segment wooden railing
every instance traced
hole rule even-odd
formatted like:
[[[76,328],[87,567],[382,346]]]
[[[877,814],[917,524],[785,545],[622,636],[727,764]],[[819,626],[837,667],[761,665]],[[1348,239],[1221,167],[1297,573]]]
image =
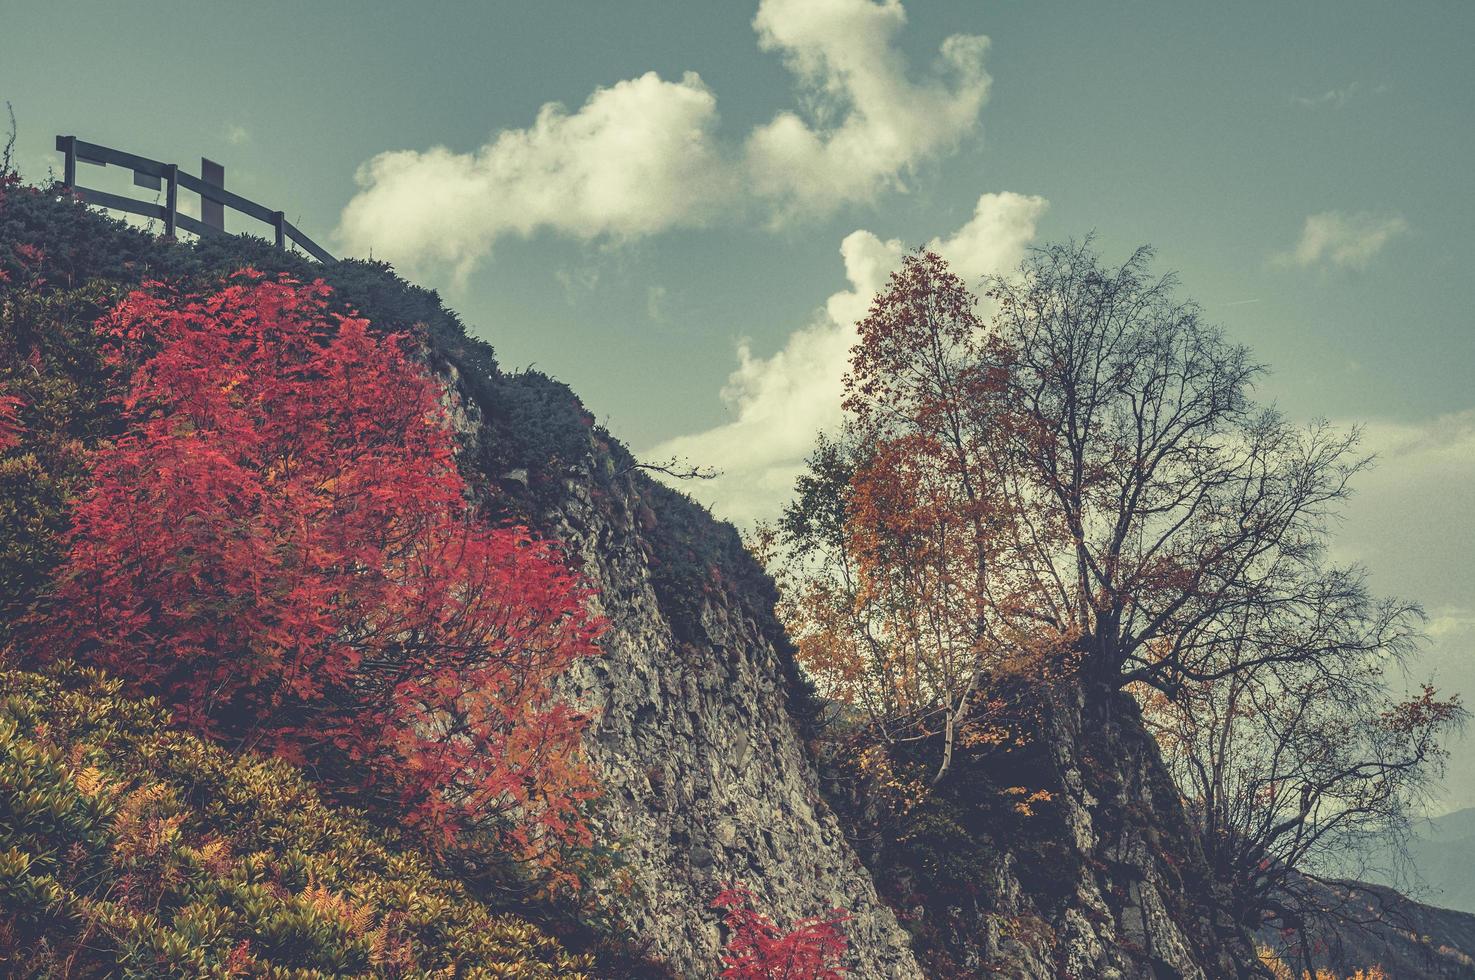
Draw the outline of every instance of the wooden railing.
[[[272,226],[276,247],[285,249],[289,240],[322,262],[334,262],[334,257],[285,219],[283,212],[269,209],[223,188],[223,167],[202,159],[202,177],[183,172],[176,164],[168,164],[81,140],[75,137],[58,135],[55,148],[65,156],[63,182],[89,204],[162,220],[166,236],[174,236],[178,228],[201,236],[224,233],[223,213],[227,207]],[[114,165],[132,170],[134,185],[165,191],[163,204],[147,202],[92,188],[79,186],[76,182],[76,166],[79,161],[100,166]],[[199,195],[201,202],[201,220],[178,211],[178,193],[181,188]]]

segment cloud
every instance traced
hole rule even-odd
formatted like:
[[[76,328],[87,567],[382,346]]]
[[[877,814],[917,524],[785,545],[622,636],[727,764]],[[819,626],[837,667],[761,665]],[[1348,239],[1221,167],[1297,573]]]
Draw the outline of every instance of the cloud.
[[[1378,454],[1376,466],[1356,480],[1345,523],[1336,537],[1340,557],[1354,557],[1369,564],[1376,574],[1388,574],[1408,596],[1427,602],[1431,609],[1475,607],[1475,566],[1469,562],[1475,551],[1475,422],[1475,408],[1415,422],[1380,421],[1367,425],[1364,431],[1365,450]]]
[[[782,112],[747,138],[747,166],[756,194],[782,203],[780,214],[793,214],[792,208],[823,213],[847,201],[867,199],[928,157],[951,149],[975,127],[991,83],[983,64],[989,41],[983,36],[953,35],[943,42],[936,76],[920,84],[909,81],[907,65],[895,46],[895,37],[906,22],[900,0],[875,3],[853,0],[764,0],[753,23],[762,49],[781,52],[815,106],[816,126],[792,112]]]
[[[1408,223],[1401,215],[1358,212],[1327,211],[1306,217],[1300,240],[1293,249],[1275,256],[1276,265],[1310,267],[1320,265],[1362,269],[1392,240],[1409,231]]]
[[[577,268],[560,267],[553,274],[562,287],[566,301],[571,306],[575,306],[587,295],[595,291],[602,275],[597,265],[586,265]]]
[[[648,451],[646,458],[661,459],[677,456],[722,471],[717,479],[684,488],[713,506],[719,515],[739,522],[773,517],[788,498],[818,432],[835,428],[841,420],[842,381],[855,337],[855,327],[907,249],[899,240],[884,241],[869,231],[859,230],[848,235],[839,246],[849,287],[831,295],[813,321],[792,333],[782,348],[767,357],[757,356],[747,340],[738,345],[738,364],[720,395],[735,418],[722,426],[668,440]],[[971,218],[951,236],[929,242],[968,281],[1013,267],[1022,256],[1048,203],[1041,197],[1001,193],[981,195]]]
[[[650,320],[654,322],[665,322],[667,318],[667,307],[668,289],[664,285],[654,284],[647,287],[647,313]]]
[[[1357,560],[1368,566],[1375,591],[1422,602],[1429,616],[1424,628],[1430,643],[1409,666],[1409,682],[1432,676],[1443,692],[1459,692],[1468,706],[1475,695],[1475,583],[1475,566],[1469,558],[1475,551],[1475,408],[1420,420],[1373,422],[1365,428],[1364,449],[1378,454],[1377,466],[1358,477],[1342,523],[1335,528],[1331,557],[1338,562]],[[1448,775],[1447,805],[1475,805],[1475,769],[1455,766]],[[1463,748],[1455,744],[1456,751],[1469,751],[1469,734]]]
[[[444,262],[463,277],[489,252],[495,239],[507,234],[527,236],[545,228],[580,239],[634,237],[681,225],[700,224],[714,201],[724,196],[722,165],[715,155],[712,134],[717,121],[716,100],[697,74],[689,72],[678,82],[668,82],[653,72],[595,91],[574,114],[555,102],[544,105],[531,128],[504,131],[473,153],[458,153],[446,147],[383,153],[361,166],[356,176],[360,190],[343,211],[338,235],[352,249],[372,249],[413,267]]]
[[[1346,105],[1347,101],[1359,90],[1359,84],[1355,81],[1344,87],[1330,89],[1320,94],[1311,96],[1293,96],[1291,100],[1292,104],[1300,107],[1313,109],[1327,107],[1339,109]]]
[[[881,188],[896,186],[923,161],[952,149],[975,127],[990,84],[982,63],[989,42],[982,36],[955,35],[943,42],[935,71],[916,82],[894,42],[906,19],[900,0],[762,0],[753,23],[761,49],[778,53],[793,73],[804,115],[786,110],[736,143],[719,137],[717,99],[694,71],[673,82],[653,72],[597,90],[573,113],[559,103],[545,104],[529,128],[502,130],[472,152],[441,147],[383,152],[362,165],[355,176],[360,189],[343,211],[336,236],[346,252],[372,252],[416,271],[447,266],[462,278],[487,256],[498,238],[548,231],[581,240],[629,240],[675,228],[702,226],[718,217],[758,213],[771,219],[828,213],[846,202],[870,200]]]
[[[226,127],[225,138],[230,145],[237,146],[247,144],[251,139],[251,134],[244,126],[237,124],[230,124]]]

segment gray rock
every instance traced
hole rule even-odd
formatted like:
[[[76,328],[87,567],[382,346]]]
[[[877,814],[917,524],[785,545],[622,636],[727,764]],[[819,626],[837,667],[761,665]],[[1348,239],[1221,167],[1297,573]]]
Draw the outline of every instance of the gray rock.
[[[820,796],[816,776],[787,715],[787,690],[769,623],[730,587],[706,589],[696,616],[697,635],[680,636],[659,603],[653,584],[649,528],[664,518],[643,474],[615,477],[591,439],[590,456],[568,469],[561,501],[538,521],[543,531],[562,541],[599,593],[598,607],[611,623],[600,661],[581,664],[567,677],[566,692],[597,716],[585,746],[604,790],[600,811],[604,836],[619,842],[632,890],[597,884],[602,902],[682,977],[715,977],[721,940],[712,901],[723,882],[744,882],[776,921],[789,922],[839,906],[848,910],[852,974],[860,980],[910,980],[921,977],[906,934],[882,901],[835,818]],[[465,446],[474,452],[483,433],[479,408],[466,397],[447,405]],[[738,834],[739,827],[762,827],[772,834]]]

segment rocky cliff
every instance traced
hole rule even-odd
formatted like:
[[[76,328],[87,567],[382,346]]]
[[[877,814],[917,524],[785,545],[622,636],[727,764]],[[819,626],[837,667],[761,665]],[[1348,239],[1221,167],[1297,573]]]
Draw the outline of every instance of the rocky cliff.
[[[648,479],[625,452],[598,433],[568,389],[539,376],[527,376],[493,394],[479,392],[452,370],[461,398],[456,418],[473,472],[539,529],[563,542],[599,592],[601,610],[612,624],[601,659],[585,663],[570,680],[570,691],[597,716],[586,743],[605,792],[596,833],[618,849],[628,891],[607,888],[602,897],[656,957],[684,977],[714,976],[722,939],[711,903],[723,882],[745,881],[780,922],[842,907],[853,917],[847,924],[857,978],[921,977],[908,937],[884,904],[824,799],[801,740],[802,696],[786,641],[772,613],[772,586],[744,551],[735,531],[683,496]],[[531,406],[562,431],[556,456],[523,456],[523,413]]]
[[[1228,978],[1250,975],[1254,957],[1249,937],[1225,915],[1199,845],[1154,741],[1143,727],[1135,701],[1118,691],[1072,686],[1057,695],[1044,732],[1045,778],[1056,782],[1058,830],[1047,822],[1045,835],[1059,834],[1067,874],[1053,900],[1031,881],[1014,873],[1007,852],[998,877],[998,905],[984,917],[991,924],[1008,915],[1036,915],[1050,924],[1042,942],[1012,942],[988,928],[983,948],[1009,964],[1006,974],[1034,977]]]
[[[635,887],[630,896],[606,895],[655,954],[685,976],[710,976],[722,938],[708,905],[720,882],[742,880],[754,887],[781,920],[846,907],[857,977],[1002,976],[1029,978],[1222,978],[1248,975],[1255,956],[1247,936],[1225,917],[1168,773],[1129,696],[1074,684],[1055,691],[1038,736],[1002,764],[1051,796],[1036,820],[1022,825],[997,804],[1010,777],[995,764],[955,776],[951,787],[972,841],[966,882],[914,876],[866,823],[864,802],[833,792],[841,819],[822,795],[802,739],[808,709],[787,641],[773,614],[774,587],[742,548],[735,531],[680,494],[645,478],[624,451],[596,430],[571,392],[543,377],[527,376],[515,398],[482,395],[456,378],[463,407],[457,417],[473,468],[523,506],[532,522],[568,545],[602,593],[603,610],[613,623],[606,657],[579,670],[571,689],[600,716],[588,744],[607,792],[603,832],[619,842]],[[526,420],[514,418],[530,400],[548,422],[564,416],[559,454],[526,456],[516,445]],[[877,893],[875,880],[912,928],[909,935]],[[866,839],[863,863],[847,838]]]
[[[1055,691],[1036,738],[1001,764],[1030,778],[986,768],[954,777],[952,789],[971,840],[965,881],[915,876],[863,816],[866,807],[832,787],[824,794],[806,743],[813,707],[774,612],[774,586],[741,545],[737,533],[684,495],[650,479],[565,386],[539,374],[503,375],[475,348],[441,338],[428,351],[453,391],[465,467],[493,506],[563,542],[594,584],[611,625],[603,658],[583,665],[569,680],[570,692],[598,716],[586,743],[605,790],[598,834],[617,849],[624,887],[604,886],[602,898],[654,957],[685,978],[713,976],[722,939],[710,902],[723,881],[745,881],[780,922],[844,907],[857,977],[1222,978],[1250,975],[1255,956],[1248,937],[1223,915],[1175,789],[1131,699],[1117,692],[1071,684]],[[1018,824],[1000,795],[1010,782],[1026,782],[1051,794],[1036,821]]]
[[[1000,722],[1024,735],[1014,745],[964,755],[927,805],[908,814],[909,833],[896,828],[863,781],[838,778],[831,793],[847,823],[857,828],[858,846],[889,900],[918,937],[916,948],[927,975],[936,977],[1087,978],[1230,978],[1254,975],[1255,955],[1250,937],[1227,917],[1175,788],[1132,698],[1114,690],[1066,681]]]
[[[595,425],[570,390],[539,374],[508,374],[500,369],[490,346],[471,337],[435,293],[406,283],[381,263],[348,260],[320,266],[252,239],[222,235],[195,243],[174,243],[112,221],[57,190],[0,184],[0,284],[24,290],[29,307],[0,303],[0,327],[23,333],[35,308],[66,319],[33,328],[65,333],[84,353],[95,354],[90,323],[130,289],[152,280],[209,288],[242,266],[329,284],[336,309],[360,311],[379,330],[412,332],[423,339],[423,356],[448,383],[467,474],[495,516],[516,520],[564,543],[595,589],[611,627],[604,644],[607,653],[568,678],[569,689],[595,716],[586,745],[605,792],[595,815],[596,853],[608,875],[596,879],[599,902],[649,956],[681,977],[715,975],[722,939],[712,902],[724,882],[744,882],[781,923],[841,907],[849,912],[855,976],[908,979],[920,975],[907,936],[883,902],[823,799],[802,742],[804,694],[782,632],[772,614],[772,585],[747,556],[735,533],[689,500],[647,478],[627,451]],[[68,357],[56,382],[68,390],[98,383],[96,357]],[[110,431],[116,400],[71,398],[89,430]],[[54,506],[37,532],[45,544],[63,533],[67,512]],[[22,609],[32,592],[0,597]]]

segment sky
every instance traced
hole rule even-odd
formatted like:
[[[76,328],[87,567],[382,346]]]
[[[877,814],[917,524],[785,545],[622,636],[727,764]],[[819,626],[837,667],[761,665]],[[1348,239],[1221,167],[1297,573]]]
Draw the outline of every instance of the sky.
[[[1272,368],[1259,393],[1295,418],[1362,424],[1380,466],[1361,480],[1335,540],[1334,557],[1367,563],[1375,588],[1424,603],[1431,643],[1412,669],[1475,701],[1475,195],[1474,5],[1465,1],[1303,0],[1188,5],[1170,0],[750,0],[349,3],[93,2],[0,0],[0,95],[17,114],[19,168],[31,179],[61,167],[53,137],[65,133],[195,169],[199,155],[225,163],[227,187],[276,209],[337,254],[381,257],[440,293],[511,370],[534,366],[569,383],[599,419],[647,460],[679,455],[723,474],[687,489],[739,523],[776,514],[816,433],[838,421],[838,390],[855,321],[906,248],[930,243],[971,280],[1013,267],[1031,243],[1093,234],[1109,260],[1149,242],[1209,316]],[[1434,810],[1475,805],[1475,765],[1455,766]],[[83,169],[92,186],[126,190],[126,174]]]

